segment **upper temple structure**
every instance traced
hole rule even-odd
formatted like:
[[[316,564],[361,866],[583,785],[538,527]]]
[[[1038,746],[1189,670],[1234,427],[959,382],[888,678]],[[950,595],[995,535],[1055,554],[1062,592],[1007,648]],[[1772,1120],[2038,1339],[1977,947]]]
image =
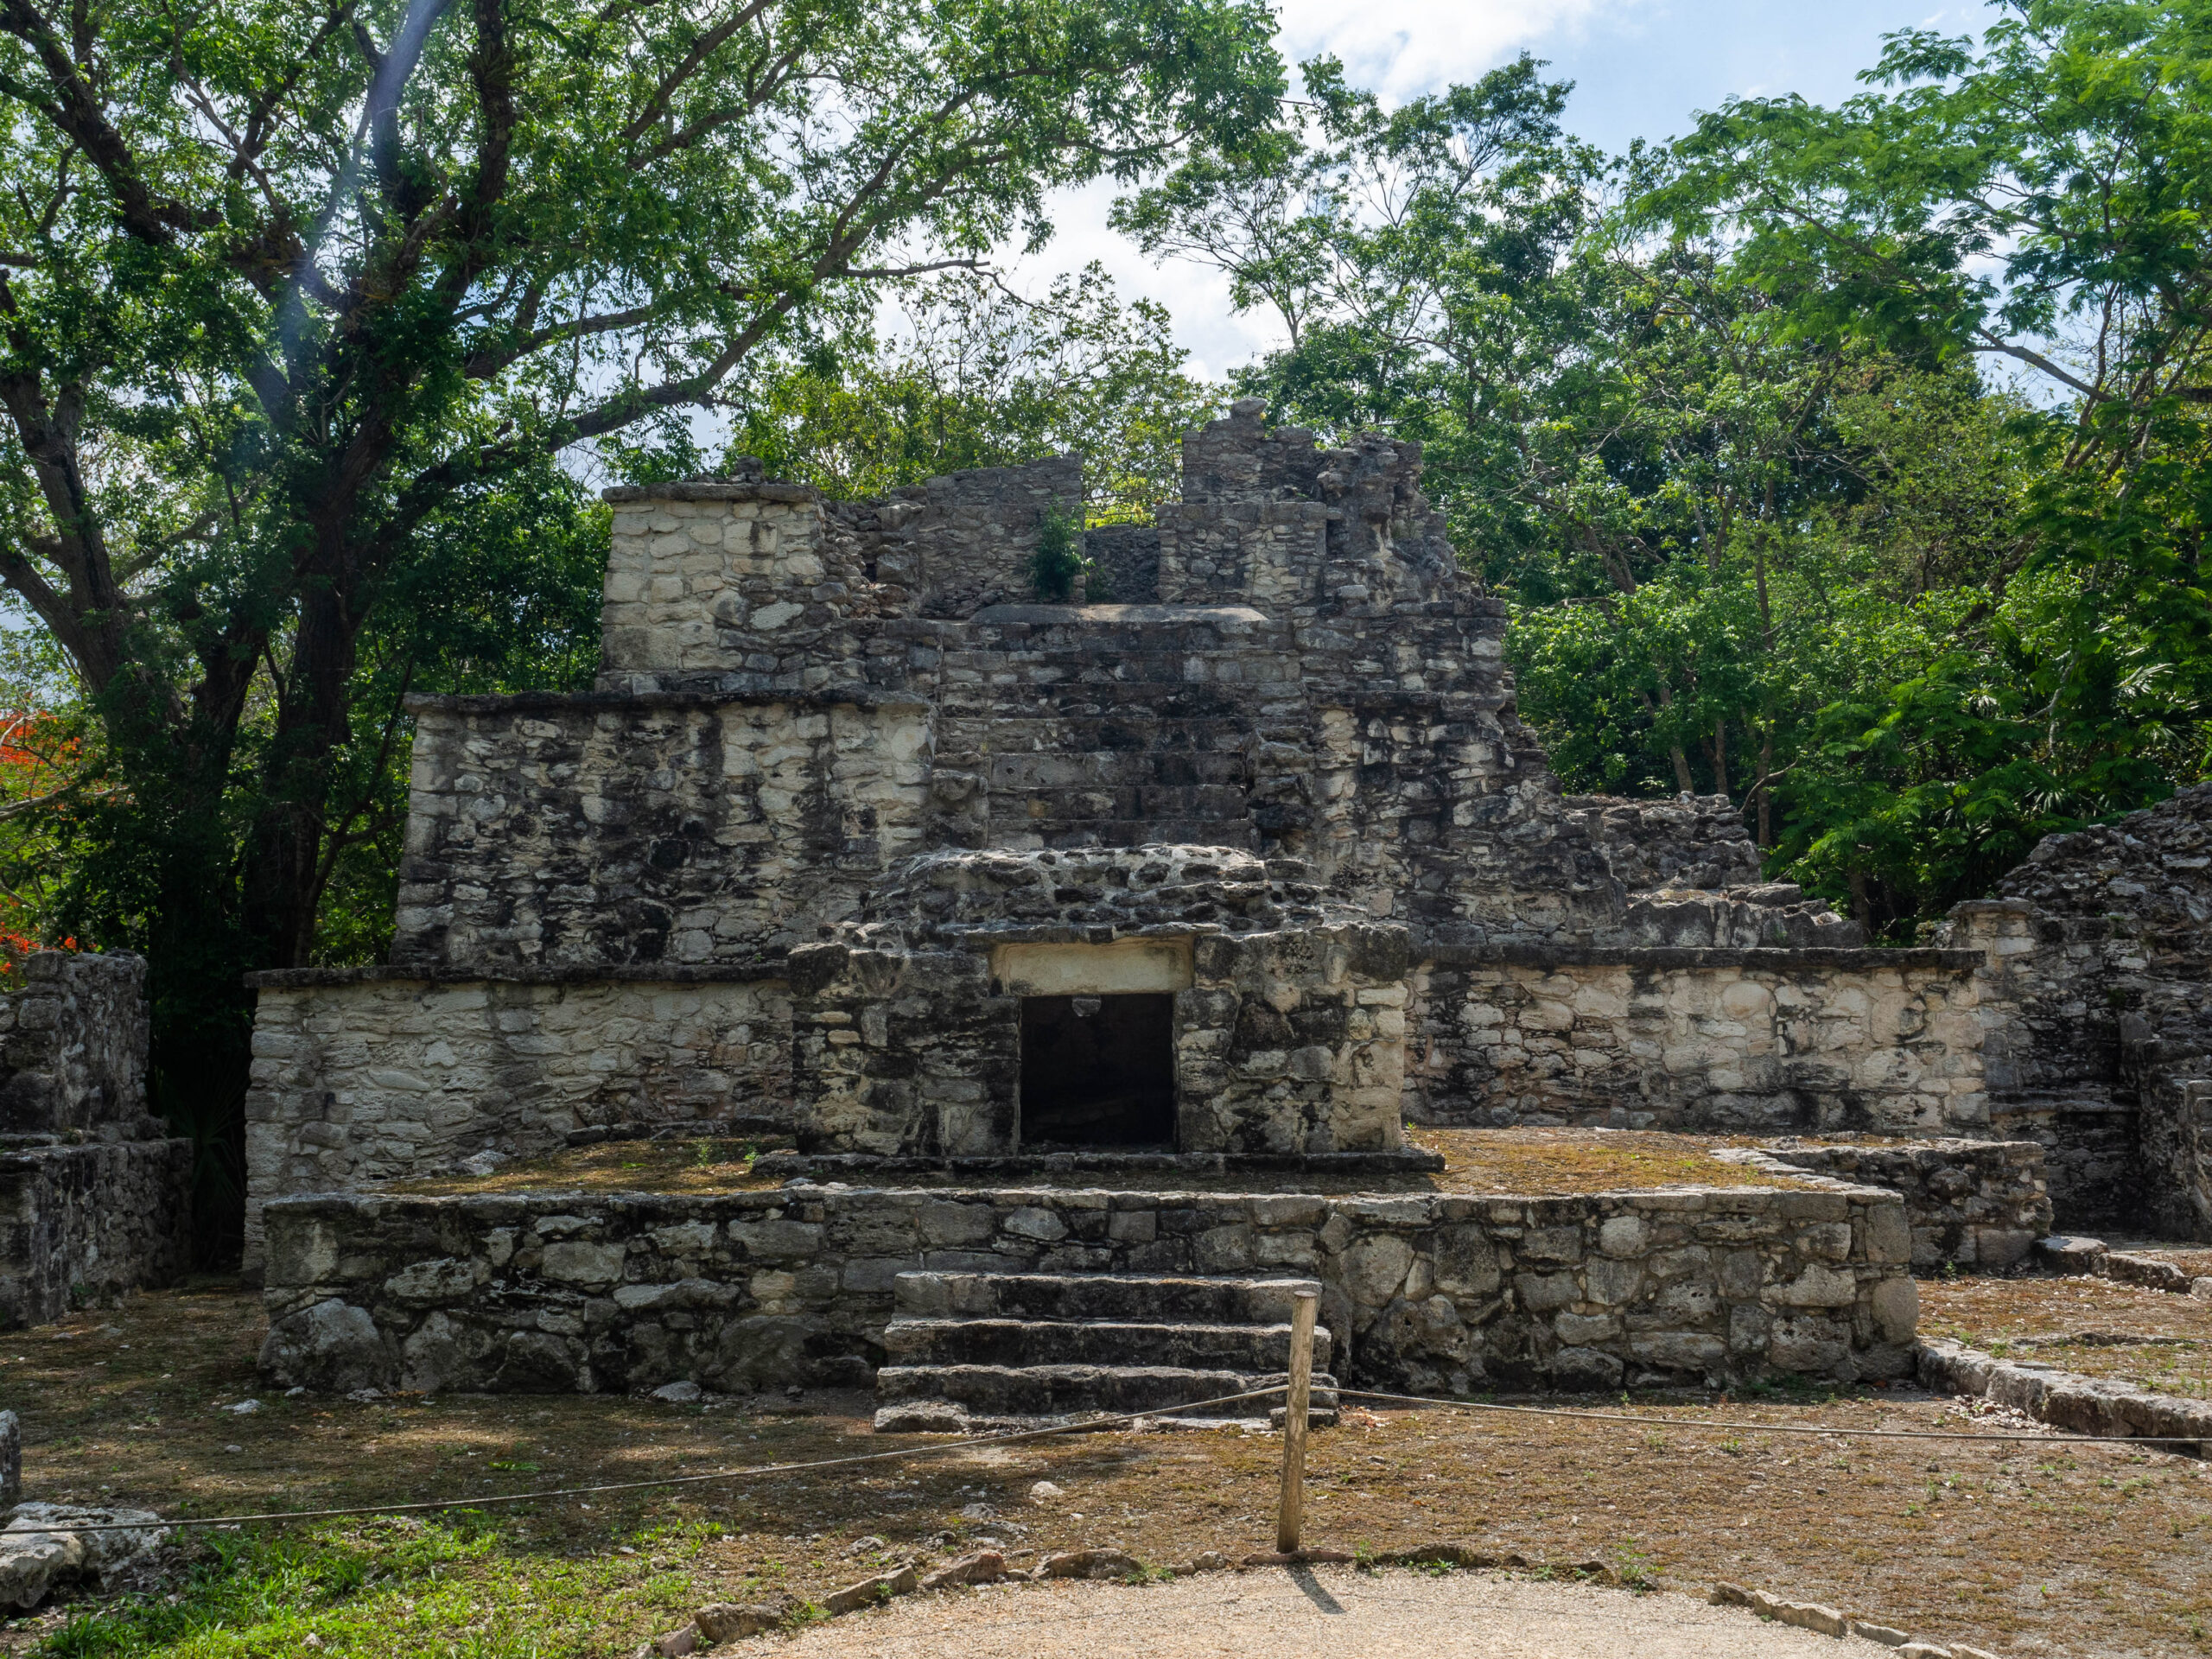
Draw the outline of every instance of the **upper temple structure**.
[[[249,1264],[261,1258],[265,1208],[660,1129],[758,1135],[804,1172],[1006,1172],[1077,1154],[1084,1166],[1245,1169],[1261,1187],[1428,1168],[1406,1127],[1548,1124],[2040,1145],[2050,1200],[2069,1221],[2145,1213],[2184,1233],[2211,1220],[2196,1118],[2211,1093],[2199,1016],[2212,798],[2197,792],[2114,827],[2048,842],[1997,899],[1960,906],[1935,947],[1872,950],[1857,925],[1762,873],[1739,813],[1725,797],[1645,802],[1564,795],[1515,703],[1503,605],[1464,572],[1420,483],[1419,446],[1372,435],[1327,449],[1247,402],[1185,441],[1182,492],[1151,526],[1085,532],[1086,573],[1069,602],[1039,602],[1030,574],[1041,535],[1083,505],[1076,459],[963,474],[856,504],[751,475],[615,490],[598,683],[588,692],[416,697],[410,815],[390,964],[261,975],[249,1128]],[[353,1317],[387,1374],[486,1382],[535,1342],[588,1379],[601,1340],[515,1329],[474,1359],[420,1359],[431,1291],[335,1289],[340,1234],[388,1214],[303,1206],[270,1299],[307,1351],[345,1346]],[[805,1279],[763,1268],[759,1318],[801,1319],[810,1366],[890,1284],[891,1255],[834,1281],[802,1319]],[[1874,1352],[1901,1303],[1876,1304],[1884,1244],[1844,1230],[1859,1284],[1790,1266],[1857,1304],[1820,1352]],[[1752,1330],[1724,1305],[1804,1309],[1756,1274],[1698,1307],[1691,1370]],[[1958,1215],[1925,1249],[1999,1264],[2027,1250],[2030,1224]],[[437,1294],[510,1296],[518,1235],[484,1199],[484,1261]],[[1360,1313],[1369,1270],[1346,1268],[1337,1317],[1402,1357],[1414,1326]],[[1379,1212],[1281,1258],[1328,1264]],[[1574,1375],[1614,1377],[1637,1341],[1632,1320],[1605,1354]],[[1449,1315],[1478,1324],[1539,1294],[1527,1288]],[[626,1377],[669,1374],[669,1332]],[[1586,1285],[1579,1331],[1605,1326],[1605,1300]],[[1522,1250],[1518,1224],[1498,1223],[1484,1249]],[[1375,1306],[1415,1295],[1403,1262]],[[849,1350],[882,1355],[881,1318]],[[1528,1353],[1565,1352],[1543,1323]],[[1465,1358],[1422,1375],[1468,1381]]]

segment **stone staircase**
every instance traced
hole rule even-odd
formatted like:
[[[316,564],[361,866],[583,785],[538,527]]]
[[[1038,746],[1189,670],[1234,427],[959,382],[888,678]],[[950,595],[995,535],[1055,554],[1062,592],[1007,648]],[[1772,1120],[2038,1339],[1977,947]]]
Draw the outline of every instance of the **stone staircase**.
[[[896,1315],[883,1337],[889,1362],[877,1372],[878,1432],[907,1433],[1035,1425],[1096,1414],[1149,1413],[1282,1382],[1287,1367],[1294,1292],[1320,1289],[1312,1280],[916,1271],[896,1277]],[[1336,1421],[1332,1333],[1316,1327],[1311,1421],[1316,1427]],[[1280,1395],[1218,1408],[1199,1421],[1264,1419],[1282,1408]]]

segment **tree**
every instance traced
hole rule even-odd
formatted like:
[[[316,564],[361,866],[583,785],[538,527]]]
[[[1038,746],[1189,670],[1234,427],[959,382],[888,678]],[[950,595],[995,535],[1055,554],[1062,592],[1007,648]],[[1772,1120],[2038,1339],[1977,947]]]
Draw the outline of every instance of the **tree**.
[[[1103,174],[1131,180],[1192,139],[1225,143],[1271,116],[1281,85],[1265,12],[1249,0],[967,0],[907,8],[851,0],[291,0],[63,6],[0,0],[0,95],[10,106],[0,202],[0,580],[60,645],[102,733],[114,804],[83,826],[90,853],[70,903],[104,942],[142,944],[153,957],[158,1077],[232,1114],[244,1080],[239,969],[305,963],[348,854],[378,836],[399,742],[398,690],[426,685],[425,643],[444,623],[402,611],[454,595],[457,550],[561,497],[556,456],[681,418],[801,320],[874,283],[980,257],[1012,234],[1043,235],[1046,192]]]
[[[2057,810],[2050,772],[2005,816],[1994,787],[1974,793],[1972,756],[2021,756],[2025,721],[1996,713],[2050,676],[2024,660],[2059,635],[2020,607],[2078,601],[2087,588],[2020,578],[2047,537],[2031,486],[2050,470],[2034,409],[1991,386],[1931,322],[1875,326],[1827,268],[1774,256],[1722,212],[1660,213],[1656,204],[1708,207],[1697,144],[1603,163],[1560,130],[1566,92],[1529,61],[1391,113],[1310,66],[1311,114],[1272,154],[1199,157],[1122,206],[1122,221],[1157,253],[1208,261],[1228,273],[1239,303],[1275,309],[1287,342],[1236,377],[1286,416],[1334,432],[1377,421],[1426,445],[1426,484],[1448,513],[1465,558],[1510,601],[1520,698],[1569,786],[1658,794],[1688,789],[1731,794],[1777,867],[1815,885],[1879,930],[1963,896]],[[1802,133],[1742,163],[1746,200],[1805,162]],[[1918,742],[1892,700],[1938,696],[1954,700],[1943,741]],[[1793,219],[1777,209],[1758,228],[1785,245]],[[1938,808],[1942,790],[1974,794],[1972,810]]]
[[[1458,541],[1490,556],[1540,538],[1541,531],[1516,493],[1532,400],[1575,359],[1570,342],[1588,308],[1571,255],[1593,208],[1599,154],[1564,136],[1559,120],[1571,86],[1541,79],[1542,64],[1525,56],[1475,81],[1385,111],[1373,94],[1345,86],[1338,64],[1321,58],[1301,66],[1306,96],[1296,120],[1238,150],[1209,149],[1116,206],[1114,221],[1155,257],[1189,259],[1223,270],[1237,308],[1274,311],[1287,344],[1234,375],[1239,391],[1266,397],[1277,415],[1336,435],[1381,424],[1427,446],[1429,488],[1450,516]]]
[[[1810,833],[1792,842],[1802,867],[1832,881],[1890,880],[1925,907],[1973,893],[2045,831],[2133,810],[2206,772],[2212,728],[2212,604],[2202,558],[2212,481],[2205,412],[2212,402],[2212,125],[2200,92],[2212,55],[2212,6],[2132,0],[2014,0],[1979,42],[1911,30],[1890,37],[1868,92],[1830,111],[1790,99],[1732,102],[1675,149],[1674,170],[1634,205],[1641,223],[1679,238],[1725,239],[1735,269],[1777,301],[1770,329],[1779,338],[1866,340],[1887,351],[2024,365],[2054,394],[2045,412],[2018,410],[2012,427],[2037,464],[2013,518],[2015,550],[1972,604],[1925,607],[1926,628],[1886,687],[1863,687],[1826,714],[1821,754],[1798,785]]]
[[[1100,266],[1054,278],[1042,299],[1029,300],[984,274],[950,273],[903,284],[889,331],[874,315],[809,346],[768,359],[731,397],[738,416],[730,449],[762,459],[772,475],[817,483],[840,498],[861,498],[962,468],[1007,465],[1071,451],[1084,459],[1090,521],[1148,522],[1158,504],[1176,492],[1181,434],[1214,412],[1218,393],[1187,374],[1165,308],[1142,299],[1124,307]]]

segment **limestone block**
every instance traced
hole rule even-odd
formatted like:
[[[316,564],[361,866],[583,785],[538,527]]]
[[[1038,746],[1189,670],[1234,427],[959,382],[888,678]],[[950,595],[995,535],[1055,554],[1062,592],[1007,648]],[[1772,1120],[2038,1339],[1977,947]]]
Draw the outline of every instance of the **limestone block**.
[[[1789,1306],[1805,1307],[1850,1306],[1857,1299],[1857,1281],[1850,1273],[1817,1264],[1808,1265],[1789,1283],[1770,1288],[1767,1300]]]

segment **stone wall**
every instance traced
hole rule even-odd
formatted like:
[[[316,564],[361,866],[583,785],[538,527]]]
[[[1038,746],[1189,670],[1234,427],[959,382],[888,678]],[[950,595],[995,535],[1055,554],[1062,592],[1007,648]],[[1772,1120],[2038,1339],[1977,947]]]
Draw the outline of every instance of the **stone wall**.
[[[1134,853],[934,855],[877,889],[863,914],[901,913],[943,938],[804,945],[783,964],[696,971],[660,967],[478,980],[391,970],[264,975],[248,1134],[252,1215],[270,1198],[443,1171],[480,1153],[531,1155],[591,1125],[759,1116],[785,1122],[809,1149],[937,1155],[1002,1154],[1017,1143],[1020,994],[995,987],[989,952],[1007,940],[1117,938],[1134,948],[1173,915],[1211,918],[1166,929],[1194,952],[1191,980],[1178,989],[1180,1148],[1252,1154],[1388,1148],[1401,1121],[1481,1126],[1560,1123],[1751,1132],[2010,1135],[2045,1143],[2054,1195],[2069,1223],[2107,1213],[2113,1155],[2065,1125],[1987,1118],[1979,1067],[1976,956],[1955,951],[1542,953],[1434,951],[1412,961],[1402,930],[1282,906],[1261,861],[1226,849],[1177,849],[1171,857]]]
[[[2152,1230],[2169,1236],[2212,1239],[2212,982],[2191,980],[2145,980],[2133,988],[2133,1002],[2120,1020],[2121,1080],[2136,1103],[2140,1178]]]
[[[251,1084],[247,1100],[247,1266],[259,1262],[262,1208],[273,1197],[441,1173],[487,1151],[499,1158],[539,1154],[560,1147],[576,1130],[619,1122],[654,1125],[747,1115],[790,1116],[790,1006],[782,979],[770,975],[678,977],[547,977],[450,982],[392,970],[287,971],[260,976]]]
[[[416,698],[410,815],[391,961],[416,968],[742,963],[784,949],[850,912],[887,863],[918,849],[927,809],[929,715],[925,704],[857,692],[822,697],[709,698],[672,694]]]
[[[1717,1155],[1760,1166],[1803,1169],[1851,1183],[1879,1186],[1901,1193],[1913,1237],[1912,1266],[1919,1273],[1934,1273],[1951,1265],[1993,1272],[2024,1261],[2036,1240],[2050,1233],[2054,1212],[2043,1173],[2043,1149],[2034,1142],[1940,1139],[1910,1145],[1845,1142],[1804,1146],[1788,1140],[1752,1151],[1723,1150]]]
[[[445,1198],[311,1196],[270,1205],[264,1375],[272,1386],[567,1392],[638,1389],[684,1378],[723,1389],[867,1382],[880,1363],[896,1274],[924,1266],[953,1270],[1313,1274],[1325,1287],[1321,1317],[1344,1344],[1343,1375],[1357,1384],[1443,1390],[1720,1383],[1787,1373],[1831,1382],[1906,1374],[1917,1311],[1904,1205],[1896,1194],[1831,1184],[1829,1191],[1684,1190],[1538,1199],[1420,1195],[1367,1198],[1045,1190],[898,1192],[804,1186],[712,1197],[538,1193]]]
[[[189,1265],[192,1147],[147,1112],[146,1075],[149,1027],[144,994],[145,963],[133,955],[45,950],[28,956],[0,998],[0,1326],[48,1322],[88,1300],[108,1300],[134,1287],[167,1283]]]
[[[1474,951],[1432,950],[1414,976],[1419,1024],[1409,1056],[1409,1109],[1421,1122],[1477,1125],[1566,1123],[1776,1133],[1871,1129],[1904,1134],[1975,1133],[1986,1124],[1978,953],[1961,950],[1563,950],[1508,946]]]
[[[1984,949],[1991,959],[1982,999],[1990,1034],[1986,1051],[1993,1118],[2044,1141],[2061,1224],[2073,1227],[2121,1224],[2184,1237],[2212,1238],[2212,1160],[2201,1119],[2212,1096],[2212,1017],[2205,1013],[2212,965],[2212,785],[2201,785],[2117,822],[2046,839],[1999,883],[1996,898],[1956,906],[1944,924],[1945,942]]]
[[[145,963],[137,956],[41,950],[28,956],[0,1002],[0,1132],[112,1131],[119,1128],[133,1138],[144,1131],[149,1027],[144,995]]]
[[[94,1141],[79,1144],[27,1145],[13,1135],[0,1144],[0,1329],[51,1322],[79,1306],[111,1301],[128,1290],[172,1283],[190,1266],[192,1142],[182,1138]]]
[[[1761,882],[1761,856],[1746,828],[1741,810],[1726,795],[1699,796],[1686,793],[1671,798],[1649,800],[1601,796],[1568,796],[1560,800],[1563,810],[1586,816],[1617,878],[1631,891],[1687,888],[1719,889]]]
[[[1339,921],[1252,936],[1212,935],[1193,942],[1194,985],[1177,997],[1179,1147],[1184,1151],[1283,1154],[1382,1150],[1402,1144],[1407,947],[1403,929]]]
[[[1084,597],[1088,601],[1129,604],[1158,603],[1160,537],[1156,528],[1130,524],[1109,524],[1086,531],[1083,544],[1084,556],[1092,569],[1085,582]]]

